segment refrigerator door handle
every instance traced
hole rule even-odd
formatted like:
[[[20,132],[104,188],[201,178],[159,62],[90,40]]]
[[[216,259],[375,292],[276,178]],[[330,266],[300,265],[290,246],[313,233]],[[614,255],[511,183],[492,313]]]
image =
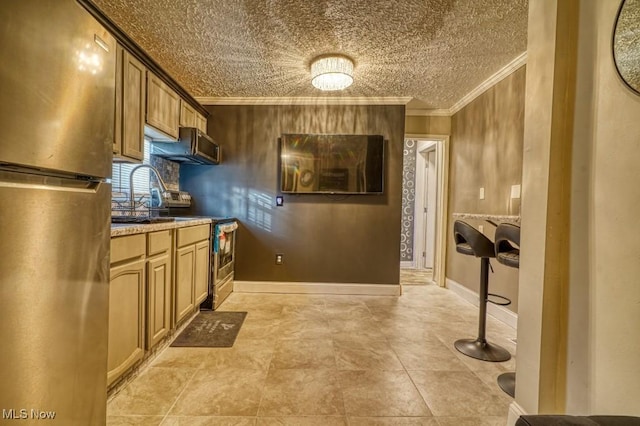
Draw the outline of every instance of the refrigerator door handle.
[[[0,187],[16,189],[37,189],[55,191],[82,193],[97,193],[101,184],[106,183],[103,181],[96,181],[82,180],[59,177],[45,176],[34,174],[10,172],[0,170]]]

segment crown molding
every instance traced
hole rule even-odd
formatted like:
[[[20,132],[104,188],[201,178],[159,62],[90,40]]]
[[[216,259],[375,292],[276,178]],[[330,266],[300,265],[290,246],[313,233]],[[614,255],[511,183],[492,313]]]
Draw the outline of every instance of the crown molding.
[[[521,67],[525,65],[527,60],[527,52],[525,51],[474,89],[449,108],[450,115],[453,115],[466,106],[479,96]]]
[[[451,114],[449,109],[407,109],[405,115],[408,116],[450,116]]]
[[[405,105],[414,98],[410,97],[197,97],[195,98],[201,105]]]
[[[525,51],[510,62],[462,98],[451,107],[447,109],[408,109],[405,116],[452,116],[470,103],[486,91],[511,74],[518,69],[526,64],[527,58],[527,52]]]
[[[202,105],[405,105],[411,101],[413,97],[332,97],[326,96],[324,97],[194,97]],[[448,109],[406,109],[405,116],[452,116],[470,103],[483,93],[527,63],[527,52],[525,51],[466,95]]]

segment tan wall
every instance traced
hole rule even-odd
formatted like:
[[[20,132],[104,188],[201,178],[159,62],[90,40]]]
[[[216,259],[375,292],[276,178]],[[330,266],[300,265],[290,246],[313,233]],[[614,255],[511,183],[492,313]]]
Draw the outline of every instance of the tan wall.
[[[521,290],[518,322],[517,405],[527,413],[614,414],[640,416],[640,372],[640,340],[637,336],[640,323],[640,240],[638,236],[637,213],[640,209],[640,168],[636,165],[640,159],[640,97],[625,87],[616,74],[611,51],[611,35],[620,1],[532,0],[530,4],[523,188],[523,241],[540,255],[521,263],[520,276]],[[568,270],[567,301],[559,301],[555,296],[557,287],[567,285],[565,280],[556,280],[562,268]],[[553,203],[560,195],[570,199],[570,208],[562,211]],[[548,256],[549,249],[559,245],[567,256]],[[573,129],[568,138],[557,130],[571,122]],[[558,166],[568,161],[571,174],[568,179]],[[508,424],[514,425],[518,407],[512,407]],[[570,221],[564,227],[556,218],[566,214]],[[556,344],[551,346],[545,335],[555,335]],[[566,345],[566,358],[555,356]],[[570,33],[575,31],[577,46],[572,45]],[[577,64],[565,60],[577,54]]]
[[[576,104],[591,104],[592,118],[576,124],[576,130],[588,128],[594,136],[584,141],[576,136],[573,151],[588,150],[591,156],[588,175],[582,176],[584,185],[589,188],[587,209],[576,209],[572,214],[572,222],[581,219],[587,225],[583,230],[583,241],[589,243],[589,249],[571,258],[572,270],[589,268],[589,300],[582,304],[582,308],[589,311],[589,322],[592,326],[583,347],[570,347],[574,354],[584,350],[588,353],[590,398],[588,410],[594,413],[640,415],[640,284],[640,247],[638,213],[640,209],[640,166],[640,96],[634,94],[622,84],[615,71],[611,51],[611,36],[619,2],[615,1],[592,2],[582,1],[580,5],[583,13],[580,29],[581,40],[596,49],[581,51],[588,62],[582,61],[579,77],[593,81],[593,88],[579,86]],[[585,283],[579,276],[571,280],[572,300],[581,301]],[[575,321],[570,323],[569,336],[582,333],[587,324]],[[580,382],[570,381],[569,386],[580,386]],[[591,52],[596,53],[593,58],[588,57]],[[582,374],[568,377],[576,379]]]
[[[413,135],[449,135],[451,131],[451,117],[447,116],[405,116],[405,133]]]
[[[510,199],[511,186],[521,184],[524,113],[525,67],[522,67],[488,90],[453,116],[451,126],[450,176],[449,197],[449,214],[456,212],[520,215],[520,199]],[[453,238],[453,221],[450,217],[447,235],[448,242],[446,276],[477,293],[479,287],[480,259],[456,253]],[[518,287],[518,270],[506,267],[493,260],[494,273],[490,275],[490,292],[506,296],[514,302],[508,308],[517,312]],[[468,220],[473,227],[484,226],[484,231],[493,241],[495,228],[487,222]],[[480,186],[485,188],[485,200],[479,200]]]
[[[534,0],[529,3],[529,24],[525,111],[525,131],[523,155],[522,217],[520,273],[519,278],[518,347],[516,399],[527,413],[563,413],[565,404],[566,328],[566,311],[569,275],[568,265],[570,206],[571,154],[574,96],[575,45],[577,37],[578,5],[575,1],[557,0]]]

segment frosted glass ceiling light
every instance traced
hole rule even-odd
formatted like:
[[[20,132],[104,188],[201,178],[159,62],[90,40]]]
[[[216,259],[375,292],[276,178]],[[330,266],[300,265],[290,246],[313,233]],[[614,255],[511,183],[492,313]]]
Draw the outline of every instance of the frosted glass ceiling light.
[[[354,64],[352,60],[345,56],[335,55],[317,57],[311,64],[312,85],[317,88],[324,91],[333,91],[342,90],[350,86],[353,82],[353,74]]]

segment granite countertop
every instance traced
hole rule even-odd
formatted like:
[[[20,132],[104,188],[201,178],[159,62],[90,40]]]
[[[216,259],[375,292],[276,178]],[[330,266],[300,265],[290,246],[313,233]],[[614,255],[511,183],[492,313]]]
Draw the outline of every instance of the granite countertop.
[[[452,214],[453,219],[470,219],[490,221],[497,223],[504,223],[502,222],[520,224],[521,219],[520,216],[514,215],[500,215],[480,213],[463,213],[457,212]]]
[[[206,224],[210,224],[214,221],[210,218],[180,218],[173,221],[148,224],[126,223],[111,224],[111,237],[130,235],[157,231]]]

